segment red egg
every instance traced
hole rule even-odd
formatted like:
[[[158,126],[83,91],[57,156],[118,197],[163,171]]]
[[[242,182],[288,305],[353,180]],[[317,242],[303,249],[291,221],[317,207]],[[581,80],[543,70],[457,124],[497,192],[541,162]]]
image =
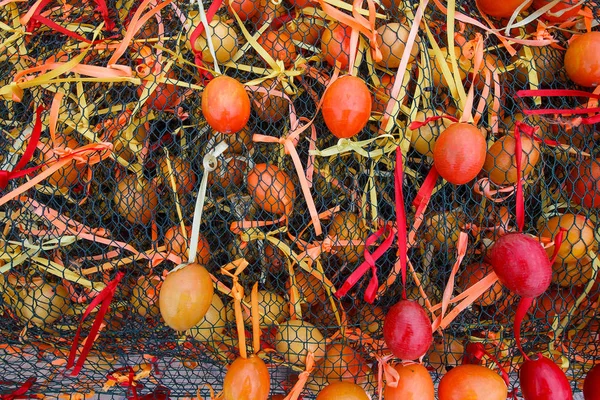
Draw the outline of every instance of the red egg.
[[[546,291],[551,283],[552,273],[551,264],[543,247],[538,241],[527,235],[520,233],[511,233],[499,238],[493,245],[488,254],[489,260],[501,283],[511,291],[523,297],[537,297]]]
[[[402,360],[414,360],[424,355],[432,344],[433,340],[431,322],[422,307],[415,302],[408,300],[401,300],[390,308],[385,318],[383,328],[384,339],[388,347],[396,357]]]
[[[368,88],[362,79],[352,76],[347,75],[338,79],[328,87],[324,95],[322,109],[323,117],[328,128],[337,138],[349,138],[357,134],[364,128],[368,121],[371,114],[372,98]]]
[[[600,400],[600,364],[596,364],[588,373],[584,381],[583,391],[585,400]]]
[[[433,155],[434,164],[440,176],[449,182],[457,185],[467,183],[476,177],[483,167],[485,162],[487,147],[486,141],[480,130],[468,123],[455,123],[442,132],[438,138],[435,144]]]
[[[217,131],[223,133],[235,133],[243,129],[246,125],[250,116],[250,99],[243,85],[236,80],[230,77],[223,75],[211,80],[202,93],[202,112],[206,120],[211,127]]]
[[[566,193],[571,194],[573,202],[588,208],[600,208],[600,158],[596,159],[588,158],[578,163],[578,166],[571,170],[569,177],[566,181],[567,190]]]
[[[552,361],[540,354],[522,363],[519,372],[519,379],[524,400],[573,400],[572,391],[565,373]]]

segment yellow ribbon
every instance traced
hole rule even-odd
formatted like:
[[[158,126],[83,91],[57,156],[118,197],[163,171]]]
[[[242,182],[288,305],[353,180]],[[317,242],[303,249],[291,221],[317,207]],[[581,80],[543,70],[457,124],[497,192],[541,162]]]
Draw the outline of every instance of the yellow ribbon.
[[[354,152],[364,157],[369,158],[377,157],[394,151],[396,145],[393,141],[394,137],[388,134],[384,134],[377,137],[361,141],[353,141],[345,138],[339,139],[337,144],[326,149],[322,150],[315,149],[309,151],[309,155],[315,155],[325,157],[344,154],[350,152]],[[384,147],[373,151],[367,151],[363,148],[382,138],[392,139],[392,141],[388,141]]]

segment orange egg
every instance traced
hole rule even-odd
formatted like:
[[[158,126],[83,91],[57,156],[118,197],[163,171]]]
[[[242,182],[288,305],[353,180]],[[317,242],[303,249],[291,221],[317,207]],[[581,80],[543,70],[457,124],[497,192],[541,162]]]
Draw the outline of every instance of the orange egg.
[[[170,188],[172,187],[171,179],[174,180],[177,193],[181,195],[193,191],[196,183],[196,175],[193,171],[190,162],[180,157],[173,156],[169,156],[169,159],[172,173],[169,172],[169,165],[167,161],[167,156],[162,156],[158,163],[159,173],[159,177],[162,184]]]
[[[586,87],[596,87],[600,82],[600,32],[594,31],[583,34],[571,42],[566,52],[564,60],[565,67],[567,74],[572,81],[579,85]]]
[[[47,182],[52,185],[61,188],[70,188],[83,180],[87,169],[87,164],[77,163],[76,161],[72,161],[54,172],[47,178]],[[42,139],[41,141],[46,144],[51,148],[47,151],[42,153],[41,158],[43,163],[53,162],[58,160],[58,155],[51,149],[56,148],[64,148],[77,149],[79,145],[78,141],[70,135],[66,134],[56,134],[56,140],[53,144],[48,140]],[[40,169],[44,171],[50,167],[45,165]]]
[[[442,378],[439,384],[438,391],[439,400],[506,400],[508,393],[507,386],[499,375],[490,369],[479,365],[466,364],[457,366],[446,373]]]
[[[433,381],[430,374],[424,366],[420,364],[413,364],[405,366],[399,364],[393,367],[398,373],[400,378],[397,387],[385,386],[384,395],[384,400],[435,400],[434,390],[435,392]]]
[[[117,184],[113,199],[117,209],[118,213],[132,223],[137,224],[148,224],[156,210],[158,208],[159,200],[154,187],[145,177],[139,177],[134,174],[129,174],[122,178]]]
[[[287,174],[274,165],[260,164],[256,164],[253,169],[248,173],[247,182],[248,191],[259,206],[266,211],[276,214],[287,214],[291,212],[295,195],[295,190],[293,182]]]
[[[553,271],[552,279],[553,283],[557,284],[563,287],[586,285],[593,277],[592,259],[587,255],[573,263],[555,262],[552,267]]]
[[[380,26],[377,30],[378,34],[377,39],[377,43],[382,54],[382,60],[377,63],[381,66],[393,69],[399,67],[401,60],[410,31],[408,27],[403,24],[395,22]],[[413,62],[419,51],[418,43],[416,40],[410,52],[409,67],[411,62]]]
[[[368,88],[363,80],[355,76],[347,75],[338,79],[328,87],[323,96],[322,109],[321,109],[324,120],[329,130],[338,138],[350,138],[361,132],[368,122],[371,115],[372,97]]]
[[[214,292],[213,282],[210,275],[206,269],[199,264],[189,264],[183,268],[174,272],[169,273],[165,279],[159,293],[159,305],[161,314],[166,324],[173,329],[177,331],[186,331],[199,323],[207,312],[211,304]]]
[[[252,108],[260,119],[267,122],[276,122],[289,115],[289,102],[284,98],[274,94],[271,94],[271,91],[276,91],[283,92],[284,90],[281,83],[275,82],[271,79],[268,79],[258,85],[258,86],[267,90],[269,92],[265,93],[256,90],[253,94]]]
[[[186,226],[186,237],[184,237],[181,231],[181,227],[178,225],[172,227],[165,233],[164,242],[165,249],[167,253],[172,253],[180,257],[185,261],[187,261],[189,250],[189,241],[191,237],[192,230],[191,226]],[[205,237],[200,232],[198,240],[197,253],[197,258],[195,261],[204,266],[207,265],[211,257],[211,252],[209,244]]]
[[[521,0],[506,0],[502,1],[486,0],[477,0],[477,4],[482,12],[490,16],[500,18],[506,18],[511,17],[516,10],[524,2]],[[521,12],[525,12],[532,4],[533,0],[529,0],[525,6],[521,10]]]
[[[458,122],[451,125],[441,133],[436,142],[433,153],[434,164],[440,176],[449,182],[458,185],[467,183],[476,177],[484,166],[487,148],[487,144],[484,136],[478,128],[471,124]]]
[[[284,65],[287,67],[291,66],[294,62],[297,56],[296,49],[291,36],[287,31],[283,30],[275,31],[271,30],[260,35],[257,41],[263,48],[275,61],[279,60],[283,61]]]
[[[340,381],[341,382],[333,382],[326,386],[317,396],[316,400],[369,400],[368,395],[362,387],[353,383]]]
[[[321,37],[324,27],[320,18],[309,15],[303,15],[294,19],[286,24],[285,28],[291,35],[293,40],[311,45],[315,45]]]
[[[569,214],[563,214],[563,215],[551,217],[548,221],[542,223],[542,227],[540,231],[540,236],[555,240],[558,233],[561,228],[566,230],[563,236],[563,241],[558,251],[557,262],[572,263],[576,262],[585,256],[589,250],[597,248],[595,237],[594,223],[583,215]],[[553,246],[547,250],[551,255],[554,250]]]
[[[270,377],[269,372],[264,362],[256,354],[246,358],[239,357],[229,366],[223,382],[223,395],[225,400],[268,400],[270,389]]]
[[[364,242],[368,235],[368,228],[361,217],[354,213],[346,212],[339,212],[333,218],[329,227],[328,235],[332,237],[336,256],[345,261],[351,263],[355,263],[362,257],[364,250]],[[360,241],[360,244],[348,244],[342,245],[337,243],[350,240],[355,240]]]
[[[304,270],[298,270],[295,274],[295,280],[296,286],[303,301],[309,304],[313,304],[319,302],[324,302],[327,295],[323,283],[313,275],[303,271]],[[286,290],[289,291],[290,285],[290,280],[286,279]]]
[[[498,185],[512,185],[517,182],[516,151],[516,142],[513,135],[506,135],[495,142],[488,150],[483,168],[488,174],[491,181]],[[539,161],[541,156],[539,144],[532,138],[525,135],[521,135],[521,143],[522,147],[521,160],[521,177],[528,176]]]
[[[329,382],[337,380],[349,381],[355,377],[366,375],[369,371],[369,367],[367,363],[357,351],[347,345],[340,343],[334,343],[327,346],[324,358],[318,366],[319,372],[326,377]]]
[[[324,28],[321,40],[321,50],[326,62],[331,66],[335,66],[336,61],[340,63],[340,68],[343,70],[348,68],[350,52],[350,38],[352,30],[351,27],[334,22]]]
[[[223,21],[218,18],[214,18],[209,24],[211,31],[211,40],[217,61],[222,64],[231,61],[238,50],[238,35],[234,28],[229,24]],[[203,61],[210,63],[214,62],[209,46],[205,29],[200,36],[196,40],[194,48],[202,52]]]

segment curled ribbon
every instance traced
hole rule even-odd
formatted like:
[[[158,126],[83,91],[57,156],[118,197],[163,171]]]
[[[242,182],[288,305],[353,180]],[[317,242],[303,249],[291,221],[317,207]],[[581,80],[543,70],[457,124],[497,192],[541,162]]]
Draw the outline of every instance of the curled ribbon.
[[[202,217],[206,194],[209,174],[217,168],[218,164],[218,158],[228,147],[227,143],[223,141],[217,144],[214,149],[208,152],[203,159],[203,166],[204,170],[195,206],[190,241],[188,262],[181,264],[169,272],[174,272],[188,265],[196,262],[198,246],[198,242],[200,233],[200,226]]]
[[[484,344],[476,342],[477,343],[472,342],[465,345],[465,352],[462,360],[462,364],[474,364],[479,365],[483,357],[486,356],[492,360],[496,364],[500,371],[505,384],[509,387],[510,383],[509,376],[504,368],[495,357],[485,350]]]
[[[393,135],[384,134],[377,137],[361,141],[354,141],[345,138],[339,139],[337,144],[323,150],[314,149],[309,151],[309,154],[325,157],[344,154],[352,151],[364,157],[369,158],[377,157],[390,152],[396,147],[393,142]],[[392,141],[382,148],[372,151],[367,151],[363,148],[374,142],[382,138],[392,139]]]
[[[381,400],[383,395],[384,383],[384,376],[385,378],[385,386],[389,386],[393,388],[397,387],[400,378],[399,374],[395,368],[388,363],[394,356],[391,354],[383,356],[377,354],[375,355],[378,365],[378,394],[379,400]]]
[[[11,392],[4,394],[0,394],[0,400],[14,400],[20,398],[26,394],[35,383],[37,379],[34,377],[30,377],[20,386],[16,389]],[[5,382],[0,382],[0,384],[5,384]]]
[[[440,327],[449,304],[454,289],[455,279],[460,265],[466,254],[468,243],[468,235],[464,232],[460,232],[459,239],[457,245],[457,258],[452,270],[442,297],[441,310],[440,314],[434,321],[432,325],[432,330],[435,331]]]
[[[474,187],[474,191],[478,194],[483,196],[493,202],[498,203],[502,202],[510,198],[514,193],[516,189],[515,186],[500,187],[497,189],[492,189],[493,183],[487,178],[483,178],[475,182]],[[506,195],[502,195],[503,193],[507,193]]]
[[[119,272],[115,278],[110,282],[106,286],[91,302],[85,311],[80,322],[72,345],[70,351],[66,368],[67,370],[74,366],[71,376],[77,376],[81,370],[90,351],[95,341],[101,325],[108,310],[118,285],[124,276],[124,272]],[[75,358],[77,353],[83,320],[84,321],[98,305],[100,306],[84,345],[77,362],[75,365]]]
[[[306,356],[306,366],[304,371],[298,376],[298,380],[287,396],[283,400],[297,400],[300,396],[308,379],[314,368],[315,361],[314,360],[314,352],[309,351]]]
[[[347,293],[370,268],[372,276],[365,292],[365,301],[370,304],[373,303],[377,294],[378,284],[376,261],[391,247],[394,239],[395,231],[392,224],[386,223],[376,232],[367,238],[365,244],[364,256],[365,260],[347,279],[344,283],[341,288],[336,291],[335,296],[339,299]],[[374,244],[381,237],[386,234],[388,235],[380,246],[372,253],[368,252],[368,247]]]
[[[41,115],[44,107],[39,106],[36,111],[36,118],[34,126],[25,151],[12,171],[0,170],[0,190],[3,190],[7,187],[10,180],[19,178],[30,174],[38,170],[41,166],[36,167],[23,170],[23,169],[31,159],[34,153],[40,138],[42,128]]]
[[[92,165],[101,161],[110,156],[113,147],[111,143],[102,142],[86,145],[75,150],[65,150],[62,155],[65,155],[57,160],[48,161],[45,165],[50,167],[27,182],[18,187],[4,196],[0,198],[0,206],[30,189],[61,168],[75,160]],[[42,167],[37,165],[36,170]]]

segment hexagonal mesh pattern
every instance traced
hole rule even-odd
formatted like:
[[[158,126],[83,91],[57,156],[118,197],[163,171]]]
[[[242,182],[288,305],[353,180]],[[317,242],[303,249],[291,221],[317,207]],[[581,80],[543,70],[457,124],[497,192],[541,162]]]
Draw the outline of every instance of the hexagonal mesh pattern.
[[[596,232],[600,170],[595,151],[596,136],[593,71],[583,71],[587,57],[597,57],[599,44],[564,57],[577,35],[596,29],[596,2],[572,2],[562,14],[542,9],[549,1],[535,0],[513,18],[492,1],[360,1],[240,0],[206,3],[153,0],[41,1],[0,1],[0,310],[0,393],[67,397],[100,394],[119,398],[208,396],[208,385],[221,391],[226,367],[240,356],[239,328],[244,326],[248,354],[259,353],[271,374],[269,394],[288,393],[313,357],[315,364],[305,384],[303,398],[313,398],[327,384],[341,379],[357,383],[376,398],[382,356],[396,353],[383,333],[390,308],[404,297],[401,272],[403,209],[408,233],[406,297],[420,305],[434,326],[433,341],[421,361],[436,380],[461,363],[468,343],[480,343],[511,376],[510,389],[521,395],[516,373],[523,359],[515,344],[513,324],[520,293],[510,289],[517,278],[492,283],[489,274],[503,269],[488,253],[498,238],[519,230],[519,215],[524,217],[523,231],[543,244],[553,272],[522,322],[521,333],[525,354],[541,353],[562,366],[575,393],[581,391],[585,375],[598,360],[598,268]],[[198,237],[196,264],[168,273],[189,260],[189,239]],[[494,284],[466,304],[461,302],[481,280]],[[251,313],[254,287],[258,314]],[[519,254],[506,253],[506,265]],[[480,363],[495,368],[487,355]],[[553,92],[523,92],[532,89],[558,90]],[[555,110],[538,116],[531,110]]]

